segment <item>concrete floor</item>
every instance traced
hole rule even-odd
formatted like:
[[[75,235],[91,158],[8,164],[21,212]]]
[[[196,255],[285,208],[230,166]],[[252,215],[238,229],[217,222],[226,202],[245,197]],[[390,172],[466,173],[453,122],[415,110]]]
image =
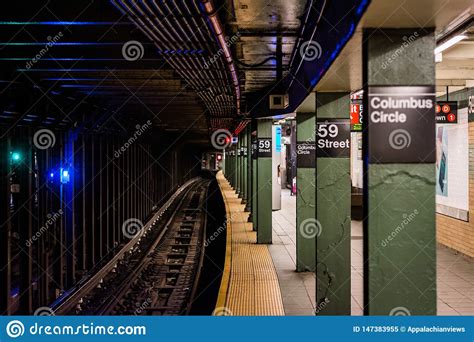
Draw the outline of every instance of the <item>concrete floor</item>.
[[[315,308],[315,275],[310,272],[299,273],[295,272],[296,264],[296,196],[290,196],[289,190],[282,190],[282,210],[273,212],[273,244],[269,248],[278,276],[286,315],[313,315]],[[460,254],[456,253],[439,244],[437,252],[437,263],[438,315],[474,315],[474,262]],[[362,223],[358,221],[352,221],[351,254],[352,273],[351,278],[352,301],[351,308],[352,315],[363,315],[363,268],[362,245]]]

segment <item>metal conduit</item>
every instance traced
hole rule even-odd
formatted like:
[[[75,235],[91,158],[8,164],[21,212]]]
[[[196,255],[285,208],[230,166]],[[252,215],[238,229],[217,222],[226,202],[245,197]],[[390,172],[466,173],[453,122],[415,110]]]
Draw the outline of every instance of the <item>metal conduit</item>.
[[[204,47],[212,52],[211,45],[204,35],[200,28],[204,26],[210,35],[207,25],[199,25],[188,6],[182,1],[185,12],[175,3],[175,9],[170,8],[167,4],[163,4],[152,1],[153,7],[144,2],[120,0],[112,0],[113,4],[133,22],[150,39],[161,49],[178,51],[185,50],[193,50]],[[213,68],[205,68],[206,59],[202,58],[198,59],[196,57],[182,56],[171,57],[165,56],[166,61],[172,66],[179,75],[191,85],[208,108],[213,117],[227,117],[233,114],[236,107],[228,94],[229,87],[227,74],[221,71],[225,67],[221,57]],[[194,27],[181,20],[172,23],[166,18],[166,12],[171,13],[177,10],[179,18],[185,18],[187,13]],[[240,111],[240,87],[236,92],[238,108]],[[165,18],[162,22],[157,19],[156,13]],[[222,89],[224,94],[219,94],[215,89]],[[235,71],[235,68],[230,68],[229,71]],[[236,83],[234,79],[234,88]]]

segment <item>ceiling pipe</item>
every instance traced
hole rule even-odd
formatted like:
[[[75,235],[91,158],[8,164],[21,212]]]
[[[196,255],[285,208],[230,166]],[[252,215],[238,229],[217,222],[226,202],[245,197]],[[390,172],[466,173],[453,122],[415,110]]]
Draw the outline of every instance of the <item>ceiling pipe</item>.
[[[227,65],[232,77],[236,99],[236,104],[237,114],[240,115],[240,87],[239,80],[230,49],[226,42],[221,23],[217,14],[217,11],[215,11],[214,5],[212,0],[201,0],[202,7],[204,10],[212,26],[217,37],[218,42],[221,48],[224,53],[225,58],[227,62]]]

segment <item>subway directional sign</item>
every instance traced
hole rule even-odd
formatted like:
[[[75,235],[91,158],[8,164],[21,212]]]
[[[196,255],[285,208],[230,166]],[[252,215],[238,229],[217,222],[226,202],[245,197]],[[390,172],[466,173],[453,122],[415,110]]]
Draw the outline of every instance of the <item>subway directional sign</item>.
[[[455,124],[458,122],[457,117],[458,117],[457,108],[457,101],[438,101],[435,107],[436,117],[436,124]]]

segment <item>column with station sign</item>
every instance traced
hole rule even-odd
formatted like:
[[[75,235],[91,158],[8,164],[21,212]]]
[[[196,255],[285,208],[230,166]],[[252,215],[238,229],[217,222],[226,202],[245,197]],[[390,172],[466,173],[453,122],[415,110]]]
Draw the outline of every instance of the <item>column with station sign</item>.
[[[252,173],[251,180],[252,185],[251,196],[252,197],[251,204],[251,217],[253,225],[253,230],[256,231],[257,229],[257,170],[257,156],[258,156],[256,124],[255,120],[252,120],[252,131],[251,138],[252,143],[251,148],[252,168],[251,173]]]
[[[247,198],[245,209],[246,212],[250,212],[248,222],[251,222],[252,192],[252,174],[251,143],[251,129],[250,124],[247,124],[246,128],[246,166],[247,164],[246,171],[246,188]]]
[[[247,174],[248,176],[247,168],[248,164],[247,163],[247,129],[245,128],[242,132],[241,160],[241,195],[242,199],[241,203],[246,205],[248,196],[247,191]]]
[[[257,182],[256,186],[257,206],[257,243],[269,244],[272,243],[272,137],[272,120],[262,119],[257,121]]]
[[[296,198],[296,236],[296,269],[298,272],[315,271],[316,259],[315,253],[316,245],[316,232],[317,228],[316,219],[316,159],[315,128],[316,118],[314,102],[313,100],[313,113],[297,113],[296,117],[297,123],[296,153],[297,167],[296,183],[297,187]]]
[[[238,196],[238,198],[241,198],[241,183],[242,179],[241,174],[241,150],[242,138],[240,134],[238,137],[238,141],[236,147],[236,171],[237,185],[236,192]]]
[[[350,148],[350,94],[345,92],[316,93],[316,239],[316,315],[351,315],[351,248],[351,219],[350,215],[351,205]]]
[[[436,315],[436,237],[435,214],[435,164],[436,160],[435,125],[437,118],[435,111],[435,68],[433,51],[435,47],[435,39],[433,29],[364,30],[363,43],[364,110],[367,114],[363,120],[364,188],[364,310],[366,315]],[[446,113],[446,120],[453,117]]]
[[[236,188],[236,144],[233,144],[231,147],[230,154],[231,152],[231,163],[230,176],[232,180],[231,183],[233,189],[235,190]]]

